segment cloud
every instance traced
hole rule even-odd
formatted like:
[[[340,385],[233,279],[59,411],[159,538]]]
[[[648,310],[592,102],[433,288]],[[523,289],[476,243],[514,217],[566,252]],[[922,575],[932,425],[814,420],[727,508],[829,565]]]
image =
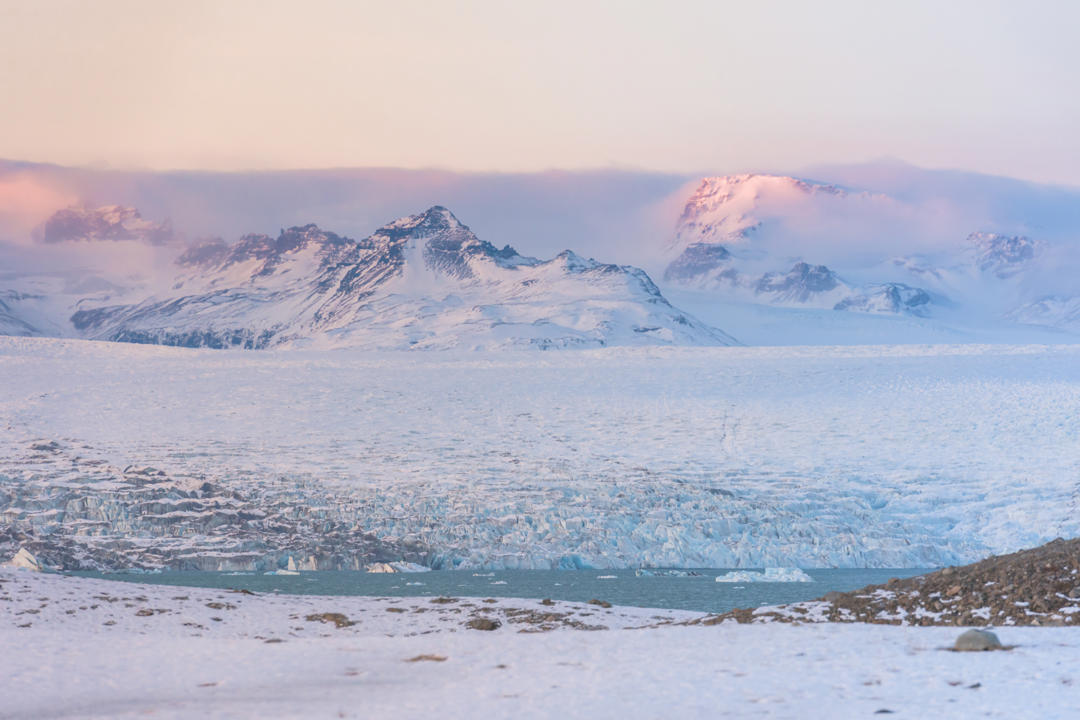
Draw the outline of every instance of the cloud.
[[[0,174],[0,240],[12,244],[31,244],[31,232],[57,210],[79,201],[77,195],[45,180],[29,170],[7,174]]]

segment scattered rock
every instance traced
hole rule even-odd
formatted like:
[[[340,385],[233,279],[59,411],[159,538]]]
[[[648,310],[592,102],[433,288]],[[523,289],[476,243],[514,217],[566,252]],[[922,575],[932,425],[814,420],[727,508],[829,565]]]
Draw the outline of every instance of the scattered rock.
[[[457,598],[445,597],[436,597],[432,598],[430,602],[434,604],[446,604],[458,602]]]
[[[337,628],[343,628],[352,626],[358,623],[349,619],[344,614],[338,613],[321,613],[308,615],[304,618],[309,622],[333,623]]]
[[[1057,539],[1042,546],[1007,555],[993,557],[967,566],[949,567],[924,575],[866,587],[852,592],[829,592],[816,601],[783,605],[773,608],[752,608],[738,609],[704,620],[702,624],[716,624],[730,619],[742,623],[773,622],[861,622],[878,624],[959,626],[1048,625],[1080,626],[1080,613],[1072,611],[1080,597],[1077,581],[1080,574],[1080,539]]]
[[[447,660],[446,656],[431,654],[421,654],[404,661],[412,663],[428,661],[435,662],[443,662]]]
[[[604,608],[611,608],[612,604],[609,602],[597,599],[593,599],[589,600],[587,604],[598,606]]]
[[[552,599],[548,598],[544,598],[546,599],[541,600],[541,604],[547,606],[551,606],[555,605],[555,603]]]
[[[230,603],[218,602],[207,602],[205,606],[211,609],[220,610],[224,609],[228,610],[232,610],[236,609],[236,606]]]
[[[1004,649],[997,636],[993,632],[977,629],[970,629],[960,635],[957,639],[953,649],[957,651],[978,651],[999,650]]]
[[[495,630],[501,626],[501,623],[497,620],[486,618],[473,618],[465,623],[466,627],[471,629],[487,631],[491,631]]]

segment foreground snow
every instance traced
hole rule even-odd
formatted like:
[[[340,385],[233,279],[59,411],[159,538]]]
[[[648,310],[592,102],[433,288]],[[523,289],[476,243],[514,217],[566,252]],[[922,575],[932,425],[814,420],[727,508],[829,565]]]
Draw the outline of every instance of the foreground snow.
[[[551,608],[532,600],[462,601],[437,605],[426,599],[261,596],[179,587],[139,585],[0,569],[0,647],[20,649],[0,655],[0,717],[355,717],[359,718],[540,717],[576,718],[867,717],[886,709],[902,717],[965,717],[1066,718],[1080,702],[1080,631],[1073,628],[1011,628],[998,631],[1003,643],[1018,646],[1009,652],[957,653],[942,650],[959,634],[959,629],[848,625],[677,626],[619,629],[689,618],[689,613],[557,603]],[[564,628],[538,633],[534,625],[505,623],[492,633],[463,628],[465,614],[451,611],[464,603],[491,608],[483,612],[505,618],[504,610],[523,609],[570,612],[613,629],[593,632]],[[340,628],[304,618],[311,613],[340,612],[359,624]]]
[[[105,564],[180,564],[208,569],[285,567],[290,556],[301,569],[349,568],[396,560],[480,568],[545,568],[586,563],[596,567],[927,567],[960,563],[1080,534],[1080,347],[1000,346],[613,349],[570,353],[362,353],[349,351],[227,352],[41,339],[0,338],[0,518],[7,527],[42,539],[29,549],[49,564],[48,546],[67,541]],[[6,560],[20,548],[18,539],[3,549]]]

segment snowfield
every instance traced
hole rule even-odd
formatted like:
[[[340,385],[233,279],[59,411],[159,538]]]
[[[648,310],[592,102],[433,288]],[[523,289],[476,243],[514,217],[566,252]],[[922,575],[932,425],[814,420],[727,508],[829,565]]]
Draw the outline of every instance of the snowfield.
[[[428,599],[248,595],[217,590],[133,584],[0,569],[0,647],[19,649],[0,656],[0,718],[352,717],[629,718],[845,718],[894,713],[899,717],[950,717],[1068,718],[1080,703],[1080,636],[1076,628],[1007,628],[997,631],[1008,652],[962,653],[948,651],[961,629],[847,624],[677,626],[691,613],[520,600],[432,602]],[[561,622],[545,631],[534,620],[543,613],[609,629],[589,632]],[[475,615],[502,621],[494,631],[468,629],[463,623]]]
[[[283,567],[290,556],[302,568],[335,568],[402,559],[442,567],[504,568],[597,567],[924,567],[965,562],[1080,533],[1080,346],[920,346],[817,348],[614,348],[561,353],[507,352],[214,351],[55,339],[0,338],[0,517],[10,533],[2,552],[9,558],[26,537],[84,549],[83,566],[192,566],[206,569]]]

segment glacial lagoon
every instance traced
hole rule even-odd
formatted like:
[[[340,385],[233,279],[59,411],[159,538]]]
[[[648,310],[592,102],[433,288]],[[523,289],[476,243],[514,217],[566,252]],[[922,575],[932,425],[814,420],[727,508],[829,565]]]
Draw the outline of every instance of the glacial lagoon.
[[[666,570],[650,570],[651,575],[638,574],[633,570],[540,570],[484,571],[465,570],[386,574],[342,571],[316,571],[290,575],[268,575],[260,573],[186,572],[140,573],[111,573],[79,572],[70,574],[142,583],[249,590],[253,592],[316,595],[514,597],[578,601],[599,599],[619,605],[713,612],[814,599],[830,591],[847,591],[885,582],[892,577],[908,577],[929,571],[925,569],[843,569],[806,569],[813,582],[715,582],[732,569],[697,569],[689,571],[698,575],[671,575]]]

